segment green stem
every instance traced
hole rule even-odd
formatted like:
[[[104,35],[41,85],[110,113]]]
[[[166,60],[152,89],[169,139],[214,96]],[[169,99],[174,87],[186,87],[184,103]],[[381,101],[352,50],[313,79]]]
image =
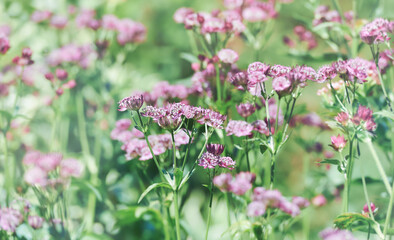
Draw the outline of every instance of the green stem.
[[[175,218],[176,232],[177,240],[181,240],[180,228],[179,215],[178,197],[178,189],[174,190],[174,208]]]
[[[367,139],[366,142],[374,159],[379,172],[387,191],[391,197],[393,195],[392,192],[390,184],[387,176],[381,163],[377,154],[371,141],[371,139]]]
[[[175,144],[174,131],[171,131],[172,142],[173,152],[173,170],[175,173],[176,166],[177,168],[176,153],[176,148]]]
[[[189,140],[186,152],[183,160],[182,166],[182,170],[183,172],[186,164],[187,158],[189,154],[190,149],[192,140],[193,140],[194,134],[194,121],[192,127],[192,132],[190,137]]]
[[[229,192],[227,192],[226,191],[225,196],[227,207],[227,218],[228,228],[230,228],[231,224],[231,216],[230,212],[231,214],[230,209],[231,209],[230,202],[229,198],[231,197]]]
[[[213,168],[212,177],[211,174],[211,170],[209,170],[209,174],[210,188],[210,196],[209,205],[208,214],[207,225],[206,229],[205,240],[209,239],[208,238],[209,229],[211,220],[212,200],[213,202],[213,184],[212,180],[215,174],[215,170]]]
[[[247,168],[249,172],[251,171],[249,158],[249,154],[248,141],[248,136],[245,136],[245,151],[247,164]]]
[[[369,214],[371,219],[375,221],[372,209],[371,210],[371,205],[368,194],[365,178],[364,173],[362,173],[362,177],[361,175],[362,181],[364,194],[365,198],[368,208]]]
[[[344,195],[343,209],[343,213],[347,213],[348,211],[349,201],[350,189],[352,176],[353,162],[353,139],[350,140],[349,149],[349,158],[347,164],[345,176]]]
[[[382,78],[378,62],[379,60],[379,48],[377,45],[377,50],[375,54],[374,45],[370,45],[370,48],[374,61],[377,71],[379,78],[380,84],[381,82],[381,87],[383,91],[385,98],[391,112],[393,111],[392,109],[391,102],[387,94],[383,79]]]
[[[383,232],[384,236],[384,240],[385,239],[388,233],[391,217],[392,212],[394,203],[394,194],[391,194],[391,195],[387,211],[386,216],[384,228]],[[392,191],[393,193],[394,191],[394,182],[393,180]]]
[[[273,189],[275,176],[274,177],[275,173],[275,167],[276,155],[274,154],[272,154],[271,158],[271,162],[270,177],[270,187],[271,191]]]
[[[219,65],[217,64],[215,64],[216,78],[216,82],[217,96],[217,100],[218,102],[222,102],[221,89],[220,72]]]

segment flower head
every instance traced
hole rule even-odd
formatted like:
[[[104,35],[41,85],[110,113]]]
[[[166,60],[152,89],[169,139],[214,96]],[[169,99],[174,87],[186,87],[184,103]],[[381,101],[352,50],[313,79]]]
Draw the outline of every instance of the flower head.
[[[244,103],[236,106],[237,111],[242,117],[246,118],[250,116],[254,113],[256,109],[254,105],[250,103]]]
[[[127,97],[123,99],[118,103],[119,105],[119,111],[127,111],[125,110],[135,111],[139,110],[142,106],[144,102],[144,99],[142,95],[136,95],[128,97]]]
[[[226,128],[227,136],[234,135],[238,137],[251,135],[253,130],[253,126],[250,124],[244,121],[232,120],[231,119]]]
[[[344,136],[340,136],[338,133],[338,136],[332,136],[331,139],[331,145],[329,146],[333,147],[334,150],[341,152],[346,145],[347,141],[345,140]]]
[[[44,220],[44,219],[38,216],[30,216],[32,215],[28,216],[28,222],[30,226],[34,229],[40,229],[42,227]]]
[[[218,55],[219,59],[224,63],[233,64],[238,61],[239,55],[238,57],[238,53],[233,50],[229,49],[223,49],[219,51],[217,55]]]
[[[219,175],[218,175],[213,178],[213,184],[217,187],[223,192],[228,192],[229,190],[229,185],[232,180],[233,179],[231,174],[229,173],[223,173]]]
[[[208,152],[217,156],[219,156],[223,153],[225,146],[220,144],[207,144],[206,148]]]
[[[319,235],[323,240],[356,240],[356,239],[349,230],[344,230],[328,228],[320,232]]]
[[[15,232],[16,228],[23,222],[23,216],[18,210],[11,208],[4,208],[4,207],[0,209],[0,229],[5,231],[8,232]]]

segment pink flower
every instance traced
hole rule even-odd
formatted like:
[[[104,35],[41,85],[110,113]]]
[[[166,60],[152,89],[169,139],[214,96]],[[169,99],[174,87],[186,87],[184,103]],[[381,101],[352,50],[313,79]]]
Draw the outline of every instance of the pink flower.
[[[56,73],[56,77],[60,80],[64,80],[67,79],[68,75],[67,71],[63,69],[59,68],[57,68],[55,72]]]
[[[387,33],[389,32],[389,21],[381,18],[378,18],[372,21],[372,22],[365,25],[360,32],[360,38],[366,43],[370,45],[371,44],[376,44],[381,43],[387,41],[389,41],[390,38],[389,38]]]
[[[219,159],[218,166],[222,168],[226,168],[230,170],[233,170],[235,167],[236,163],[231,157],[225,156],[227,157],[220,157]]]
[[[242,12],[242,16],[244,19],[245,20],[249,22],[255,22],[264,21],[269,19],[269,17],[265,11],[259,7],[253,6],[254,7],[249,7],[245,8]]]
[[[31,16],[31,20],[34,22],[38,23],[49,19],[51,17],[52,13],[48,11],[35,11]]]
[[[102,17],[102,25],[103,29],[113,31],[117,30],[118,26],[119,19],[115,16],[111,14],[107,14]]]
[[[207,144],[206,148],[208,152],[217,156],[220,156],[223,152],[225,147],[223,146],[225,145],[217,144]]]
[[[199,160],[199,164],[197,165],[204,167],[204,169],[209,168],[211,169],[216,167],[218,165],[219,161],[220,158],[217,156],[208,152],[207,152],[202,155],[202,156]]]
[[[184,23],[186,16],[190,14],[194,13],[193,9],[189,8],[182,7],[182,8],[177,9],[173,16],[174,21],[177,23]]]
[[[34,151],[34,150],[32,151],[28,151],[25,155],[23,159],[23,164],[28,165],[33,165],[37,164],[37,163],[40,158],[42,154],[38,151]]]
[[[2,34],[0,34],[0,53],[2,54],[6,54],[10,47],[10,45],[8,37]]]
[[[10,208],[1,208],[0,211],[0,229],[5,231],[8,232],[15,232],[16,228],[23,222],[23,216],[18,210]]]
[[[37,185],[43,187],[44,187],[47,185],[48,181],[47,176],[47,172],[38,167],[34,167],[27,170],[24,175],[24,180],[29,184],[35,186],[33,185]]]
[[[332,136],[331,139],[331,145],[329,146],[333,147],[334,150],[341,152],[346,145],[347,141],[345,140],[344,136],[340,136],[338,133],[338,136]]]
[[[203,23],[201,29],[201,33],[204,34],[209,33],[213,33],[224,32],[225,30],[225,24],[223,20],[218,18],[212,17],[208,17],[210,18],[206,18]]]
[[[224,2],[223,3],[226,8],[231,9],[235,9],[241,7],[244,1],[245,0],[224,0]]]
[[[242,117],[246,118],[250,116],[254,113],[256,109],[254,105],[249,103],[243,103],[245,104],[240,104],[236,106],[237,111]]]
[[[28,216],[28,222],[30,226],[34,229],[39,229],[42,227],[44,220],[44,219],[38,216]]]
[[[300,208],[305,208],[309,206],[310,204],[308,200],[302,197],[298,196],[293,196],[292,201],[295,204]]]
[[[47,172],[54,170],[59,166],[63,158],[62,154],[58,153],[49,153],[45,154],[42,154],[40,158],[37,160],[36,165],[37,166],[41,168],[43,170]]]
[[[341,124],[341,125],[346,126],[349,120],[349,116],[348,113],[344,112],[340,112],[335,118],[335,120]]]
[[[253,131],[256,131],[267,136],[269,135],[269,132],[266,122],[262,120],[256,120],[256,121],[252,123],[253,129]]]
[[[250,124],[244,121],[242,121],[230,120],[226,128],[227,136],[234,135],[238,137],[251,135],[253,130],[253,126]]]
[[[272,82],[272,88],[277,92],[283,92],[288,91],[291,86],[291,81],[289,80],[285,77],[276,77],[278,78],[274,78]]]
[[[368,120],[372,119],[372,112],[373,114],[372,110],[364,106],[360,105],[357,111],[357,112],[356,116],[360,119],[364,121],[368,121]]]
[[[274,78],[275,77],[285,76],[290,72],[291,68],[286,66],[278,65],[273,65],[275,66],[271,66],[268,72],[268,75]]]
[[[263,202],[259,201],[254,201],[250,203],[247,208],[247,215],[251,217],[255,217],[262,216],[266,211],[266,206]]]
[[[68,21],[67,17],[63,16],[55,15],[56,16],[52,16],[50,23],[50,25],[58,29],[62,29],[66,26]]]
[[[252,184],[255,180],[256,176],[254,173],[246,172],[239,172],[235,177],[230,183],[229,187],[230,191],[237,195],[242,195],[252,188]]]
[[[247,71],[248,74],[251,74],[253,72],[257,72],[255,71],[261,72],[266,75],[270,68],[270,66],[266,64],[259,62],[256,62],[249,64]]]
[[[320,194],[318,195],[313,198],[312,199],[311,201],[314,206],[320,207],[326,205],[327,201],[324,195],[322,194]]]
[[[374,213],[378,210],[377,209],[374,203],[372,202],[371,201],[370,206],[372,213]],[[362,211],[365,215],[365,213],[369,213],[369,208],[367,202],[363,207],[363,211]]]
[[[91,23],[92,19],[93,21],[96,14],[95,10],[89,9],[84,9],[76,16],[75,20],[76,24],[79,28],[88,27],[89,27],[90,21]]]
[[[286,200],[279,202],[279,209],[284,212],[294,217],[300,214],[300,208],[295,204]]]
[[[223,49],[219,51],[218,54],[219,59],[224,63],[233,64],[237,62],[239,57],[237,52],[233,51],[235,50],[227,49]]]
[[[68,159],[65,159],[61,162],[60,167],[60,176],[64,178],[72,177],[79,178],[82,174],[83,166],[81,162],[75,159],[70,159],[72,158]]]
[[[223,173],[219,175],[214,177],[213,180],[213,184],[217,187],[223,192],[228,192],[229,190],[229,185],[232,180],[232,175],[229,173]]]
[[[127,97],[123,99],[118,103],[119,105],[119,111],[127,111],[125,110],[135,111],[139,110],[142,106],[144,102],[143,96],[141,95],[136,95],[128,97]]]

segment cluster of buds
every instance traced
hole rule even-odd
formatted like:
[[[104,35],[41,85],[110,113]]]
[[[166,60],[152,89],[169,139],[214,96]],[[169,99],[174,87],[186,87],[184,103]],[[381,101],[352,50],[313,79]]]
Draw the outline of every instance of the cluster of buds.
[[[24,179],[29,185],[43,187],[47,187],[49,186],[55,188],[58,186],[62,186],[66,185],[71,177],[77,178],[81,176],[83,170],[83,166],[81,162],[75,159],[71,158],[67,159],[63,159],[62,154],[58,153],[50,153],[44,154],[40,152],[36,151],[30,151],[25,154],[23,161],[23,164],[29,167],[24,175]]]
[[[224,149],[224,146],[219,144],[208,144],[207,147],[207,152],[205,152],[199,160],[199,166],[203,166],[205,170],[207,168],[211,169],[215,168],[217,166],[221,168],[226,168],[232,170],[235,168],[235,161],[230,157],[223,157],[219,156],[223,153]]]
[[[140,110],[144,102],[144,97],[141,95],[132,95],[134,96],[127,97],[118,102],[119,107],[118,111],[125,111],[127,110],[132,111],[136,111]]]
[[[309,50],[310,50],[316,47],[317,47],[317,41],[312,32],[308,31],[305,27],[301,25],[298,25],[294,27],[293,31],[298,38],[299,44],[306,43],[308,51]],[[290,37],[286,36],[283,38],[283,42],[288,46],[291,48],[295,48],[296,46],[296,44]]]
[[[278,190],[269,190],[262,187],[256,187],[253,192],[252,201],[248,206],[247,212],[248,216],[255,217],[261,216],[265,213],[267,208],[278,209],[288,214],[293,217],[294,217],[300,214],[300,209],[308,207],[310,203],[307,199],[297,196],[292,198],[292,201],[288,201]]]
[[[13,58],[12,62],[17,65],[20,66],[25,66],[33,64],[34,62],[31,58],[33,53],[31,49],[27,47],[22,49],[22,53],[21,56],[17,56]]]
[[[369,217],[369,207],[367,203],[363,206],[362,214],[365,215],[363,216]],[[372,201],[370,204],[370,206],[372,214],[376,214],[378,210],[378,209]]]
[[[363,27],[360,32],[360,36],[361,40],[367,44],[371,45],[372,44],[377,44],[389,41],[391,39],[390,38],[387,33],[394,33],[394,21],[389,21],[381,18],[377,18]]]
[[[73,79],[65,83],[61,83],[64,81],[68,78],[68,73],[66,70],[59,68],[57,68],[54,75],[52,72],[48,72],[44,75],[47,80],[50,81],[52,87],[55,89],[56,93],[57,96],[61,96],[64,92],[64,89],[71,89],[75,87],[76,85],[76,81]]]
[[[230,173],[224,173],[214,177],[213,180],[213,184],[217,187],[223,192],[231,192],[236,195],[240,196],[243,195],[249,190],[253,187],[253,184],[257,176],[253,173],[247,172],[241,172],[237,174],[236,174],[234,178],[233,177]]]
[[[335,118],[335,119],[341,126],[346,127],[351,123],[355,126],[360,126],[367,131],[374,131],[376,128],[376,124],[373,119],[373,114],[372,110],[364,106],[360,105],[356,113],[353,117],[352,116],[351,118],[347,112],[340,112]]]

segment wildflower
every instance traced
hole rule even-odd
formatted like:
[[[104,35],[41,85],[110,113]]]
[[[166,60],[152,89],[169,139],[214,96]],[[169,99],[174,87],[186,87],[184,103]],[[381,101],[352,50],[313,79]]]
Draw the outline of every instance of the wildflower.
[[[235,9],[241,7],[244,1],[245,0],[224,0],[224,3],[223,3],[226,8],[231,9]]]
[[[16,228],[23,222],[23,216],[18,210],[11,208],[4,208],[4,207],[0,209],[0,229],[5,231],[8,232],[15,232]]]
[[[370,45],[372,44],[376,44],[384,42],[389,40],[391,38],[389,38],[387,33],[389,32],[389,21],[381,18],[378,18],[367,24],[361,29],[360,34],[360,36],[361,40]]]
[[[294,217],[300,214],[300,208],[295,204],[286,200],[285,201],[281,201],[278,208],[282,211]]]
[[[242,121],[230,120],[226,128],[227,136],[234,135],[238,137],[244,136],[248,136],[252,134],[253,126],[250,124],[244,121]]]
[[[256,131],[267,136],[269,135],[269,132],[266,122],[262,120],[256,120],[256,121],[252,123],[253,129],[253,131]]]
[[[119,108],[118,111],[127,111],[125,110],[135,111],[139,110],[142,106],[144,102],[144,99],[142,95],[137,95],[133,96],[127,97],[121,100],[118,104],[119,104]]]
[[[348,113],[344,112],[340,112],[335,118],[335,120],[341,124],[341,125],[346,126],[349,120],[349,116]]]
[[[318,195],[313,198],[312,197],[311,203],[315,206],[319,207],[324,206],[327,202],[327,201],[324,195],[322,194],[320,194]]]
[[[30,216],[32,215],[28,216],[28,224],[34,229],[38,229],[42,228],[44,220],[44,219],[38,216]]]
[[[229,190],[229,185],[232,180],[232,175],[229,173],[223,173],[219,175],[218,175],[213,178],[213,184],[217,187],[223,192],[228,192]]]
[[[63,69],[58,68],[57,70],[56,68],[55,74],[56,72],[56,76],[59,80],[63,80],[67,79],[68,75],[67,71]]]
[[[43,170],[47,172],[54,170],[59,166],[63,158],[62,154],[58,153],[49,153],[45,154],[41,154],[40,159],[39,157],[36,163],[36,166],[40,167]]]
[[[207,144],[206,148],[208,152],[214,155],[219,156],[223,153],[225,147],[223,146],[225,145],[217,144]]]
[[[17,56],[13,58],[12,62],[17,65],[22,66],[30,65],[34,63],[32,59],[31,58],[32,54],[32,50],[29,48],[27,47],[22,49],[22,55],[21,57]]]
[[[1,34],[0,34],[0,53],[2,54],[6,54],[10,47],[9,39],[5,35]]]
[[[177,23],[184,23],[186,16],[190,14],[194,13],[193,9],[189,8],[182,7],[182,8],[177,9],[173,16],[174,21]]]
[[[286,36],[284,36],[283,39],[283,43],[289,47],[291,48],[295,48],[295,42],[293,40]]]
[[[219,161],[219,157],[211,153],[207,152],[202,155],[202,156],[199,160],[199,166],[201,166],[205,168],[203,169],[210,168],[214,168],[218,165]]]
[[[298,196],[293,196],[292,201],[292,203],[296,204],[299,208],[305,208],[309,206],[310,204],[308,200],[302,197]]]
[[[343,230],[337,229],[327,228],[319,233],[319,236],[324,240],[356,240],[356,239],[352,234],[351,232],[347,230]]]
[[[49,72],[47,74],[46,72],[44,76],[47,80],[52,81],[53,81],[54,77],[53,73]]]
[[[197,120],[198,123],[202,124],[206,124],[209,126],[214,128],[221,129],[223,128],[222,125],[225,120],[226,120],[227,116],[223,115],[222,115],[219,113],[209,109],[206,109],[201,119]]]
[[[218,166],[222,168],[226,168],[230,170],[233,170],[235,167],[236,163],[231,157],[225,156],[227,157],[220,157],[219,159]]]
[[[251,74],[253,72],[257,72],[255,71],[261,72],[265,75],[267,74],[270,68],[270,66],[266,64],[259,62],[255,62],[250,64],[249,65],[247,71],[248,74]]]
[[[62,29],[66,26],[68,21],[67,17],[61,16],[55,15],[57,16],[52,16],[52,17],[50,21],[50,25],[58,29]]]
[[[266,12],[262,9],[258,7],[252,6],[254,7],[248,7],[242,10],[242,16],[246,21],[251,22],[255,22],[264,21],[269,19],[269,17]]]
[[[61,161],[60,166],[60,176],[64,178],[72,177],[76,177],[77,178],[81,176],[83,168],[83,166],[81,162],[75,159],[70,159],[72,158],[68,159],[65,159]]]
[[[38,167],[34,167],[27,170],[24,175],[24,180],[29,184],[35,186],[33,185],[37,185],[43,187],[44,187],[47,185],[48,181],[47,176],[47,172]]]
[[[286,92],[291,86],[291,81],[289,80],[285,77],[276,77],[278,78],[274,78],[272,82],[272,86],[273,90],[275,90],[278,94]]]
[[[239,172],[235,177],[230,183],[229,187],[230,191],[237,195],[242,195],[252,188],[252,184],[255,180],[256,176],[254,173],[246,172]]]
[[[237,111],[242,117],[246,118],[250,116],[254,113],[256,109],[254,105],[250,103],[243,103],[245,104],[240,104],[236,106]]]
[[[277,77],[285,76],[286,75],[290,72],[291,68],[286,66],[278,65],[273,65],[275,66],[271,66],[268,72],[268,75],[274,78]]]
[[[233,64],[237,62],[239,57],[237,52],[233,51],[235,50],[227,49],[223,49],[219,51],[217,55],[222,62],[224,63]]]
[[[119,19],[115,16],[111,14],[107,14],[102,17],[102,28],[106,30],[114,31],[117,30],[119,21]]]
[[[344,136],[340,136],[338,133],[338,136],[332,136],[331,139],[331,145],[329,146],[333,147],[334,150],[341,152],[346,145],[347,141],[345,140]]]
[[[259,201],[254,201],[249,204],[248,203],[247,211],[247,215],[251,217],[255,217],[262,216],[266,211],[266,207],[267,207],[263,202]]]
[[[363,207],[363,214],[368,214],[369,212],[369,208],[367,202]],[[378,210],[373,202],[372,203],[371,201],[370,206],[372,213],[373,214]]]
[[[251,85],[256,85],[256,84],[264,82],[268,80],[267,76],[262,72],[260,71],[253,71],[255,72],[248,73],[248,83]]]
[[[49,19],[51,17],[52,13],[48,11],[35,11],[31,16],[31,20],[36,23],[39,23]]]
[[[56,90],[56,94],[57,96],[61,96],[64,92],[63,88],[59,87],[61,88],[59,88]]]
[[[368,121],[368,120],[372,119],[372,110],[364,106],[360,105],[357,111],[357,112],[356,116],[360,119],[364,121]]]
[[[316,75],[315,81],[319,83],[322,83],[326,81],[327,80],[331,80],[336,77],[336,72],[334,68],[330,66],[323,66],[321,67],[320,67]]]

